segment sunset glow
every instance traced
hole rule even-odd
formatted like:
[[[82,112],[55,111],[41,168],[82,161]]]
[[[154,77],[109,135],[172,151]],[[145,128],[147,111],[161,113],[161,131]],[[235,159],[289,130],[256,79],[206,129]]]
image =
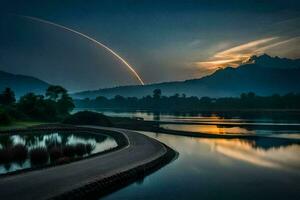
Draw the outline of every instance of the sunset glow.
[[[224,200],[232,199],[243,200],[266,200],[299,199],[300,175],[300,1],[292,0],[257,1],[251,0],[240,1],[184,0],[116,0],[87,1],[31,0],[2,0],[0,8],[0,181],[0,199],[11,200],[28,199],[32,200],[49,199],[90,199],[107,200],[136,199],[151,200],[155,199]]]
[[[213,71],[219,68],[223,68],[228,66],[232,67],[236,67],[243,63],[247,62],[251,56],[266,53],[266,51],[279,46],[296,41],[300,38],[296,37],[287,39],[282,39],[278,37],[267,37],[269,38],[265,38],[248,42],[249,43],[242,44],[216,53],[207,60],[205,61],[194,62],[197,67],[205,68],[209,70],[213,70]]]

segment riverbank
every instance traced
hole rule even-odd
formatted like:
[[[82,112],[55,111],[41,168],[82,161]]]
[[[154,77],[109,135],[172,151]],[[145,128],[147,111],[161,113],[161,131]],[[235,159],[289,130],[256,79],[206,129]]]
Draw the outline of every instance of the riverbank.
[[[25,173],[4,177],[0,179],[0,199],[19,199],[20,195],[24,199],[47,199],[51,198],[60,199],[78,199],[98,197],[118,188],[130,183],[158,169],[168,163],[174,158],[176,154],[172,149],[153,139],[133,131],[92,126],[85,126],[79,128],[90,129],[96,129],[121,133],[128,141],[129,144],[118,150],[101,155],[75,162],[59,166],[32,171]]]
[[[32,121],[15,121],[10,124],[6,125],[0,125],[0,131],[5,131],[13,129],[18,129],[27,128],[38,125],[47,124],[46,122]]]

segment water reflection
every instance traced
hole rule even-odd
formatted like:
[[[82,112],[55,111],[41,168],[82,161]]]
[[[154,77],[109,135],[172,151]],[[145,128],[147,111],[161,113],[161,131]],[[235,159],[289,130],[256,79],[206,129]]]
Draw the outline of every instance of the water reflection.
[[[41,158],[42,155],[46,162],[38,163],[44,165],[49,164],[52,162],[61,162],[64,160],[76,157],[83,157],[110,149],[116,147],[117,145],[116,141],[110,136],[98,134],[97,135],[86,132],[40,132],[36,133],[3,135],[0,136],[0,174],[14,171],[31,167],[35,165],[34,161],[40,161],[36,159],[33,159],[33,152]]]
[[[300,166],[300,155],[299,157],[300,149],[300,145],[296,143],[290,142],[291,143],[280,142],[280,139],[277,138],[275,142],[271,141],[270,142],[271,138],[261,142],[259,143],[254,140],[229,139],[201,139],[200,142],[210,145],[211,150],[234,159],[250,163],[256,165],[266,167],[276,168],[280,168],[286,170],[294,170],[295,172],[299,172]],[[277,139],[278,141],[276,144]]]
[[[204,143],[204,145],[208,145],[211,152],[216,152],[214,153],[220,154],[232,159],[242,161],[251,164],[263,167],[279,168],[283,170],[292,170],[295,172],[300,174],[300,141],[291,139],[282,138],[278,138],[264,137],[253,139],[223,139],[201,138],[193,138],[181,136],[171,136],[163,134],[158,133],[154,134],[147,132],[142,132],[149,136],[157,139],[171,145],[172,147],[180,152],[184,152],[188,154],[194,154],[200,151],[195,147],[202,147]]]
[[[300,111],[283,112],[277,111],[253,112],[242,111],[238,112],[231,111],[223,112],[213,112],[179,113],[168,113],[145,111],[127,111],[99,110],[91,108],[87,110],[90,110],[100,112],[106,115],[112,116],[125,117],[135,117],[144,118],[144,120],[148,120],[174,122],[209,122],[214,123],[218,122],[227,123],[236,123],[234,122],[242,123],[240,122],[249,123],[273,123],[292,124],[290,123],[299,124],[300,122]],[[87,109],[76,109],[72,112],[76,112]]]
[[[183,131],[199,133],[214,134],[245,134],[268,135],[277,135],[283,137],[288,135],[291,138],[295,138],[300,135],[299,134],[300,126],[288,125],[282,125],[278,124],[273,126],[270,125],[266,126],[256,125],[246,126],[242,124],[238,124],[234,126],[230,125],[210,125],[188,124],[174,124],[176,123],[171,124],[165,123],[167,124],[160,124],[161,128],[179,131]]]
[[[112,116],[138,118],[142,118],[145,120],[156,121],[160,122],[160,127],[174,130],[206,133],[211,134],[258,134],[262,135],[279,134],[299,134],[300,126],[300,112],[295,111],[293,112],[213,112],[191,113],[162,113],[158,112],[136,111],[131,112],[125,111],[98,110],[90,109],[94,111],[101,112],[106,115]]]
[[[272,199],[298,199],[300,184],[300,149],[299,140],[285,140],[270,138],[255,140],[225,139],[209,139],[170,135],[158,133],[144,132],[143,133],[160,141],[168,145],[179,152],[178,159],[156,172],[145,178],[142,183],[133,184],[102,199],[110,200],[127,199],[160,199],[171,200],[188,199],[192,200],[205,199],[238,199],[251,200],[255,199],[259,200]]]
[[[197,132],[201,133],[214,134],[255,134],[255,131],[251,130],[247,130],[246,128],[238,127],[229,127],[214,125],[193,125],[175,124],[162,124],[164,125],[160,125],[160,127],[167,129],[182,131]]]

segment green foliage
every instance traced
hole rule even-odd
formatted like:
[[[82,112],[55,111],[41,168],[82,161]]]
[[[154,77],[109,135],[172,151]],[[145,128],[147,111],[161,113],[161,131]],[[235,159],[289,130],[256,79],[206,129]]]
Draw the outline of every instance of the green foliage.
[[[14,92],[9,88],[6,88],[0,95],[0,103],[1,105],[5,105],[5,106],[13,104],[16,101]]]
[[[12,122],[12,118],[11,117],[5,109],[0,107],[0,125],[8,125]]]
[[[56,106],[58,114],[63,117],[67,116],[74,108],[75,106],[71,97],[68,96],[68,94],[63,94],[60,99],[56,102]]]
[[[93,112],[89,111],[81,111],[69,116],[68,117],[64,119],[63,123],[68,124],[87,125],[93,125],[108,126],[112,126],[112,124],[108,117],[100,113]]]
[[[19,110],[17,104],[12,104],[14,105],[6,106],[5,105],[4,109],[13,120],[18,119],[26,119],[28,118],[24,113]]]
[[[46,92],[46,98],[42,95],[37,95],[33,93],[28,93],[21,97],[17,103],[15,103],[14,93],[8,88],[0,95],[1,99],[1,104],[3,105],[0,109],[0,124],[7,124],[11,122],[11,119],[20,120],[27,120],[50,121],[57,121],[61,120],[67,116],[73,110],[74,106],[72,98],[67,94],[67,90],[60,86],[49,86]]]
[[[19,111],[20,111],[26,115],[30,119],[40,120],[53,121],[57,120],[57,114],[55,102],[43,98],[45,97],[41,95],[36,95],[33,93],[29,93],[21,97],[17,105]]]
[[[72,98],[67,94],[67,90],[64,88],[60,86],[49,86],[46,92],[46,97],[47,97],[49,102],[51,102],[52,101],[55,105],[57,114],[62,118],[66,116],[73,110],[75,106],[74,106]]]
[[[52,85],[51,87],[50,85],[46,91],[46,97],[54,101],[55,101],[61,97],[62,96],[67,94],[67,90],[64,88],[60,86]]]
[[[104,97],[98,97],[95,99],[76,100],[76,107],[92,108],[136,110],[166,111],[190,112],[203,111],[233,110],[254,109],[300,109],[300,93],[291,93],[284,95],[259,96],[252,92],[247,93],[243,93],[238,97],[226,97],[218,98],[202,97],[200,98],[196,97],[176,94],[168,97],[161,95],[161,90],[157,89],[153,91],[153,96],[148,95],[139,99],[134,97],[127,97],[117,96],[111,99],[108,99]]]
[[[153,92],[153,98],[156,99],[160,99],[161,97],[161,95],[162,93],[160,89],[155,89]]]

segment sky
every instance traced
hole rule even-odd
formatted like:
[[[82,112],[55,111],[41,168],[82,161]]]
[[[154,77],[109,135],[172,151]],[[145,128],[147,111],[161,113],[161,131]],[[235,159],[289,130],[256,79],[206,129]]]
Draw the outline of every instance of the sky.
[[[125,85],[142,84],[134,73],[135,71],[146,84],[152,83],[199,78],[210,74],[220,67],[231,66],[235,67],[244,62],[252,55],[257,55],[265,53],[275,56],[291,58],[300,58],[300,2],[289,0],[279,1],[275,0],[269,1],[264,0],[256,1],[217,1],[167,0],[163,1],[153,0],[128,0],[92,1],[67,0],[31,1],[1,0],[0,12],[0,70],[20,74],[31,75],[53,84],[61,84],[71,91],[88,90]],[[123,59],[132,68],[134,72],[119,58],[111,52],[85,37],[63,28],[23,16],[28,16],[58,24],[83,34],[103,44]]]

